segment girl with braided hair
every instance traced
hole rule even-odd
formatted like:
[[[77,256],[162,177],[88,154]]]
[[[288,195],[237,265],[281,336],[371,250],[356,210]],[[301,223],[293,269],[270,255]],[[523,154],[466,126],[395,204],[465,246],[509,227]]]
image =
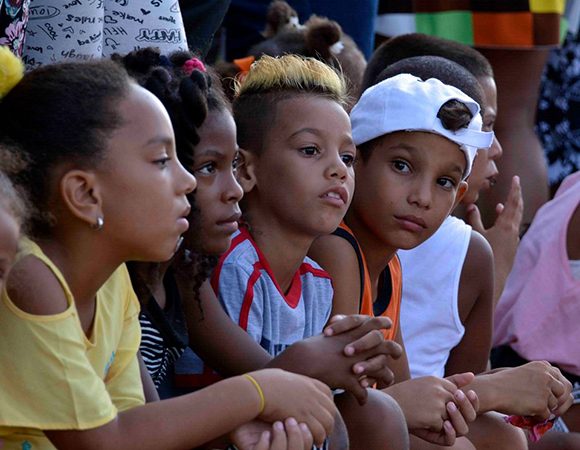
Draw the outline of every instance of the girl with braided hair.
[[[140,84],[159,98],[169,112],[176,138],[176,153],[186,169],[198,179],[198,190],[188,196],[193,209],[189,217],[192,226],[186,235],[182,248],[171,261],[163,264],[147,263],[132,263],[129,268],[134,288],[139,298],[142,308],[140,319],[142,329],[141,356],[161,397],[170,397],[176,394],[171,388],[174,363],[183,353],[190,341],[184,311],[193,307],[203,314],[198,302],[201,286],[208,277],[220,254],[228,249],[231,234],[236,230],[240,214],[238,204],[243,193],[235,178],[235,167],[238,152],[233,119],[225,98],[202,63],[187,52],[178,52],[166,57],[161,55],[157,49],[149,48],[133,52],[122,58],[114,56]]]
[[[332,428],[336,412],[329,389],[323,383],[278,370],[265,370],[225,380],[207,389],[179,398],[145,404],[137,357],[140,342],[139,309],[124,262],[131,260],[164,261],[173,257],[181,235],[187,231],[190,206],[186,198],[198,182],[178,161],[171,122],[165,108],[155,96],[136,84],[117,63],[102,61],[48,65],[22,76],[8,63],[0,80],[0,161],[4,167],[5,155],[15,155],[25,164],[6,171],[11,181],[29,202],[30,211],[26,219],[27,238],[21,240],[16,260],[0,294],[0,431],[1,448],[68,449],[191,449],[232,431],[244,427],[246,440],[232,439],[243,450],[301,450],[323,440]],[[8,243],[9,235],[0,237],[2,243]],[[6,197],[0,188],[0,199]]]

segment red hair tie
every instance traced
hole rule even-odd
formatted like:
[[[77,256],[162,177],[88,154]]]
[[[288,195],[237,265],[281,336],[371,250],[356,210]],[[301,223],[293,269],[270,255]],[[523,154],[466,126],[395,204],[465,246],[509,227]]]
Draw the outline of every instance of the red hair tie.
[[[182,68],[187,75],[191,75],[194,69],[195,70],[199,70],[203,72],[206,72],[206,68],[202,61],[195,57],[188,60],[183,64]]]

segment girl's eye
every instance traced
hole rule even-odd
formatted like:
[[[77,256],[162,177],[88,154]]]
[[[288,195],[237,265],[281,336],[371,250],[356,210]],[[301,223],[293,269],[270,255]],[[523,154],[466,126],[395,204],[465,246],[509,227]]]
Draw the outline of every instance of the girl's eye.
[[[217,168],[216,169],[216,165],[214,162],[210,162],[203,165],[196,170],[197,173],[199,173],[203,175],[210,175],[216,172]]]
[[[354,165],[355,159],[354,155],[346,153],[340,156],[344,164],[348,167],[350,167]]]
[[[436,182],[442,187],[449,190],[453,189],[456,185],[456,183],[454,180],[447,178],[441,178]]]
[[[404,161],[400,160],[397,160],[393,161],[392,166],[395,170],[396,171],[402,173],[410,173],[410,168],[409,164]]]
[[[167,164],[171,159],[171,158],[167,156],[165,157],[164,157],[154,161],[154,163],[158,165],[162,168],[164,168],[168,165]]]
[[[315,156],[319,154],[321,152],[320,151],[317,147],[313,146],[308,146],[300,149],[300,150],[304,155],[309,156]]]

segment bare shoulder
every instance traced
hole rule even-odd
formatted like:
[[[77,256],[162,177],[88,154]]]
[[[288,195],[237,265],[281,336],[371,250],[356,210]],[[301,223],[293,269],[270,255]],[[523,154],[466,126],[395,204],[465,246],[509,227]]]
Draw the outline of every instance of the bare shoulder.
[[[356,252],[350,243],[343,238],[335,235],[327,235],[316,238],[307,255],[319,264],[332,275],[335,270],[344,273],[349,273],[354,270],[358,275],[358,260]]]
[[[469,244],[464,264],[462,273],[467,272],[475,275],[476,274],[483,269],[493,268],[493,252],[491,247],[487,240],[478,232],[474,230],[472,230]]]
[[[317,238],[311,246],[308,256],[318,263],[329,273],[333,280],[334,294],[333,307],[332,314],[355,314],[359,312],[359,305],[361,284],[359,263],[357,255],[353,247],[348,241],[341,237],[333,235],[328,235]]]
[[[58,314],[65,311],[68,307],[67,301],[63,287],[51,269],[43,262],[39,259],[31,255],[23,258],[17,262],[10,272],[7,282],[7,291],[11,301],[20,310],[33,315],[51,315]]]
[[[466,319],[478,298],[487,297],[487,292],[493,292],[494,273],[493,252],[489,243],[481,234],[472,229],[470,240],[461,275],[459,287],[459,311],[462,322]]]

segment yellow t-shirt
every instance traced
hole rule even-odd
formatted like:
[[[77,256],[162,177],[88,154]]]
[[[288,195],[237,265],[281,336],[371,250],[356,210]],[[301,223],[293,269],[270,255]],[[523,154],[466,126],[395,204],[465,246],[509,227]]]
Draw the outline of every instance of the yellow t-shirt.
[[[137,359],[141,335],[138,319],[139,305],[131,285],[125,265],[118,268],[97,293],[95,316],[90,340],[83,332],[71,291],[59,270],[34,242],[24,240],[19,258],[33,254],[48,266],[62,285],[69,306],[63,313],[49,316],[32,315],[16,308],[4,289],[0,298],[0,448],[24,450],[54,449],[41,430],[79,430],[99,427],[114,419],[118,412],[145,403]]]

